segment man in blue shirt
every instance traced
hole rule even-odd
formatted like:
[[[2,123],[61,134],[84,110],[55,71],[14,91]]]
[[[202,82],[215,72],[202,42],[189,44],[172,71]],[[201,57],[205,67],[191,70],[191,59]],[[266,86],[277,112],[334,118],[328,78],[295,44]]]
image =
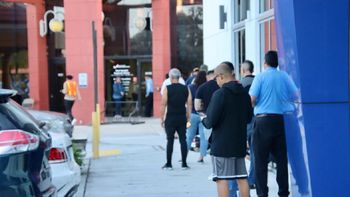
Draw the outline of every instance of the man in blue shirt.
[[[146,95],[145,111],[145,115],[146,117],[150,117],[152,116],[153,104],[153,80],[151,75],[147,75],[145,76],[146,88]]]
[[[256,183],[257,195],[260,197],[268,197],[267,176],[267,167],[270,153],[276,161],[277,167],[277,182],[279,186],[278,196],[288,196],[289,194],[287,149],[286,146],[285,132],[283,115],[285,112],[292,111],[294,107],[293,102],[297,94],[297,88],[289,76],[285,72],[277,70],[278,64],[278,57],[276,51],[268,51],[265,55],[264,72],[256,76],[252,84],[249,92],[256,117],[253,138],[254,153],[255,157]]]
[[[124,87],[121,82],[121,78],[119,76],[115,78],[115,83],[113,85],[113,93],[112,97],[115,103],[115,118],[121,117],[122,102],[124,95]]]

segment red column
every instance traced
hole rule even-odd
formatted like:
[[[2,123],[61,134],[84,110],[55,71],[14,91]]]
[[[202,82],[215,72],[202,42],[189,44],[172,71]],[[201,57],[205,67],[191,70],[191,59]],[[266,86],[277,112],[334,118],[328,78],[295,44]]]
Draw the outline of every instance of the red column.
[[[48,70],[47,49],[46,37],[42,38],[39,33],[39,23],[40,19],[44,16],[45,10],[45,6],[43,2],[41,3],[31,4],[27,4],[27,23],[28,45],[28,65],[30,73],[29,74],[29,79],[30,97],[34,99],[34,107],[37,109],[43,109],[48,110],[49,106],[48,87]]]
[[[80,124],[87,124],[91,122],[91,115],[94,110],[94,80],[93,61],[92,26],[92,21],[95,21],[95,27],[97,31],[98,71],[98,82],[99,100],[101,111],[104,111],[104,104],[105,100],[104,95],[105,90],[104,81],[103,47],[102,16],[102,0],[64,0],[65,16],[66,61],[66,73],[73,75],[77,82],[78,80],[79,73],[86,73],[88,78],[88,86],[85,88],[80,88],[80,92],[82,97],[82,100],[76,102],[73,108],[73,114]]]
[[[153,19],[152,23],[153,27],[152,36],[152,46],[153,44],[152,53],[152,63],[154,86],[156,91],[154,93],[154,115],[159,118],[160,112],[160,108],[161,96],[159,91],[163,81],[165,79],[165,75],[169,70],[171,66],[171,60],[172,56],[171,49],[171,10],[176,8],[171,5],[173,5],[172,0],[152,0],[152,11]]]

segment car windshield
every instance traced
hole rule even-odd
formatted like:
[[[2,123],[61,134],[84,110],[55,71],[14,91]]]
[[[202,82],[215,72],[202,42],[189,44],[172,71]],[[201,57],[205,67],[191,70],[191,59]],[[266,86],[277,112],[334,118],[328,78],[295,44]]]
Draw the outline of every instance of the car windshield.
[[[31,132],[35,133],[40,131],[40,130],[37,125],[38,125],[36,121],[17,104],[14,102],[10,100],[9,102],[4,103],[0,103],[0,130],[21,129],[25,131]]]

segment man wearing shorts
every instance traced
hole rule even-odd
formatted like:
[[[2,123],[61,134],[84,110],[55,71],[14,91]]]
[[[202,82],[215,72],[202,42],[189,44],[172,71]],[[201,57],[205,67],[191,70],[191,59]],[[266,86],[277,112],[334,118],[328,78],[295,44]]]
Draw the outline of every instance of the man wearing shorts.
[[[215,181],[217,185],[218,197],[229,197],[229,193],[228,180],[237,180],[238,185],[241,197],[249,197],[249,188],[247,178],[248,177],[245,165],[246,145],[246,125],[250,122],[252,114],[250,99],[248,94],[241,85],[237,82],[232,74],[233,70],[228,64],[227,62],[222,62],[215,70],[216,80],[220,88],[213,95],[207,110],[207,117],[203,118],[203,123],[206,128],[212,128],[212,133],[211,150],[213,169],[213,181]]]

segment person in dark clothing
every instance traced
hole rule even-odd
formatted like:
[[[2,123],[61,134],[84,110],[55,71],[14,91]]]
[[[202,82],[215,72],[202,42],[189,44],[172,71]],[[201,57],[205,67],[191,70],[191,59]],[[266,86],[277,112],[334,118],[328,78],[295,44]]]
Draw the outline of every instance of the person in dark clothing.
[[[254,129],[253,128],[254,121],[254,117],[253,117],[251,122],[247,125],[247,138],[250,151],[250,165],[248,181],[251,190],[255,188],[255,179],[254,160],[254,154],[252,141],[254,140],[252,138]],[[241,74],[243,77],[240,81],[244,89],[245,89],[248,93],[255,76],[253,75],[254,67],[254,63],[249,60],[245,60],[241,65]]]
[[[194,106],[196,111],[199,113],[204,113],[205,115],[208,106],[211,100],[213,93],[220,88],[215,80],[215,77],[214,70],[212,70],[207,72],[207,82],[198,87],[198,89],[196,93],[194,102],[195,102]],[[203,131],[205,138],[208,142],[209,144],[210,140],[210,137],[212,130],[204,127]]]
[[[186,141],[186,123],[190,121],[190,116],[192,104],[192,100],[191,93],[187,87],[187,86],[180,84],[179,81],[181,74],[179,70],[175,68],[170,70],[169,75],[171,81],[171,85],[166,86],[163,93],[161,104],[161,124],[165,129],[167,137],[167,149],[166,154],[167,160],[166,164],[161,168],[166,169],[172,169],[172,153],[173,151],[174,135],[176,131],[178,134],[181,147],[182,165],[183,170],[189,168],[186,161],[188,151]],[[167,108],[166,116],[164,121],[165,109]]]
[[[204,157],[206,156],[207,152],[208,142],[205,138],[203,125],[200,120],[200,117],[194,107],[193,105],[192,107],[192,111],[190,119],[190,126],[187,130],[186,137],[187,135],[187,148],[189,149],[191,148],[191,144],[198,130],[198,132],[200,136],[200,156],[198,160],[198,162],[203,163],[204,161]],[[196,95],[196,92],[199,86],[206,82],[206,72],[204,71],[199,71],[194,81],[194,83],[189,86],[190,92],[191,90],[191,95]],[[194,97],[192,97],[192,104],[194,104]]]
[[[146,75],[145,79],[146,85],[146,95],[145,112],[145,117],[150,117],[152,116],[153,104],[153,80],[151,75]]]
[[[239,187],[241,197],[249,197],[249,188],[247,180],[247,173],[245,165],[246,145],[246,125],[250,122],[252,113],[251,109],[251,105],[248,93],[244,89],[241,84],[236,81],[234,75],[232,75],[233,71],[226,63],[221,63],[215,70],[216,79],[218,84],[221,88],[214,93],[206,112],[207,117],[203,119],[203,125],[207,128],[213,128],[212,132],[211,151],[213,167],[213,179],[217,184],[218,196],[229,196],[228,180],[236,179]]]
[[[115,118],[121,117],[122,100],[124,96],[124,87],[121,82],[121,78],[120,77],[116,77],[115,82],[113,85],[113,92],[112,97],[115,102]]]
[[[254,129],[253,130],[254,121],[254,117],[253,117],[250,123],[247,124],[247,140],[249,148],[250,165],[248,178],[249,187],[250,189],[254,189],[256,188],[255,184],[254,159],[254,155],[252,142],[252,138]],[[254,70],[254,63],[249,60],[245,60],[241,65],[240,70],[242,78],[243,77],[240,81],[240,82],[247,93],[248,93],[251,85],[255,76],[252,74]],[[236,183],[235,181],[231,181],[229,182],[230,192],[230,197],[236,197],[238,188]]]
[[[194,68],[191,74],[187,79],[185,83],[186,83],[187,86],[191,85],[194,81],[194,80],[196,77],[199,71],[199,68],[197,67],[195,68]]]
[[[201,112],[205,113],[210,102],[212,96],[214,92],[220,88],[215,80],[214,81],[215,77],[214,70],[210,70],[207,74],[207,82],[206,82],[200,86],[199,86],[195,96],[195,109],[197,112]]]

